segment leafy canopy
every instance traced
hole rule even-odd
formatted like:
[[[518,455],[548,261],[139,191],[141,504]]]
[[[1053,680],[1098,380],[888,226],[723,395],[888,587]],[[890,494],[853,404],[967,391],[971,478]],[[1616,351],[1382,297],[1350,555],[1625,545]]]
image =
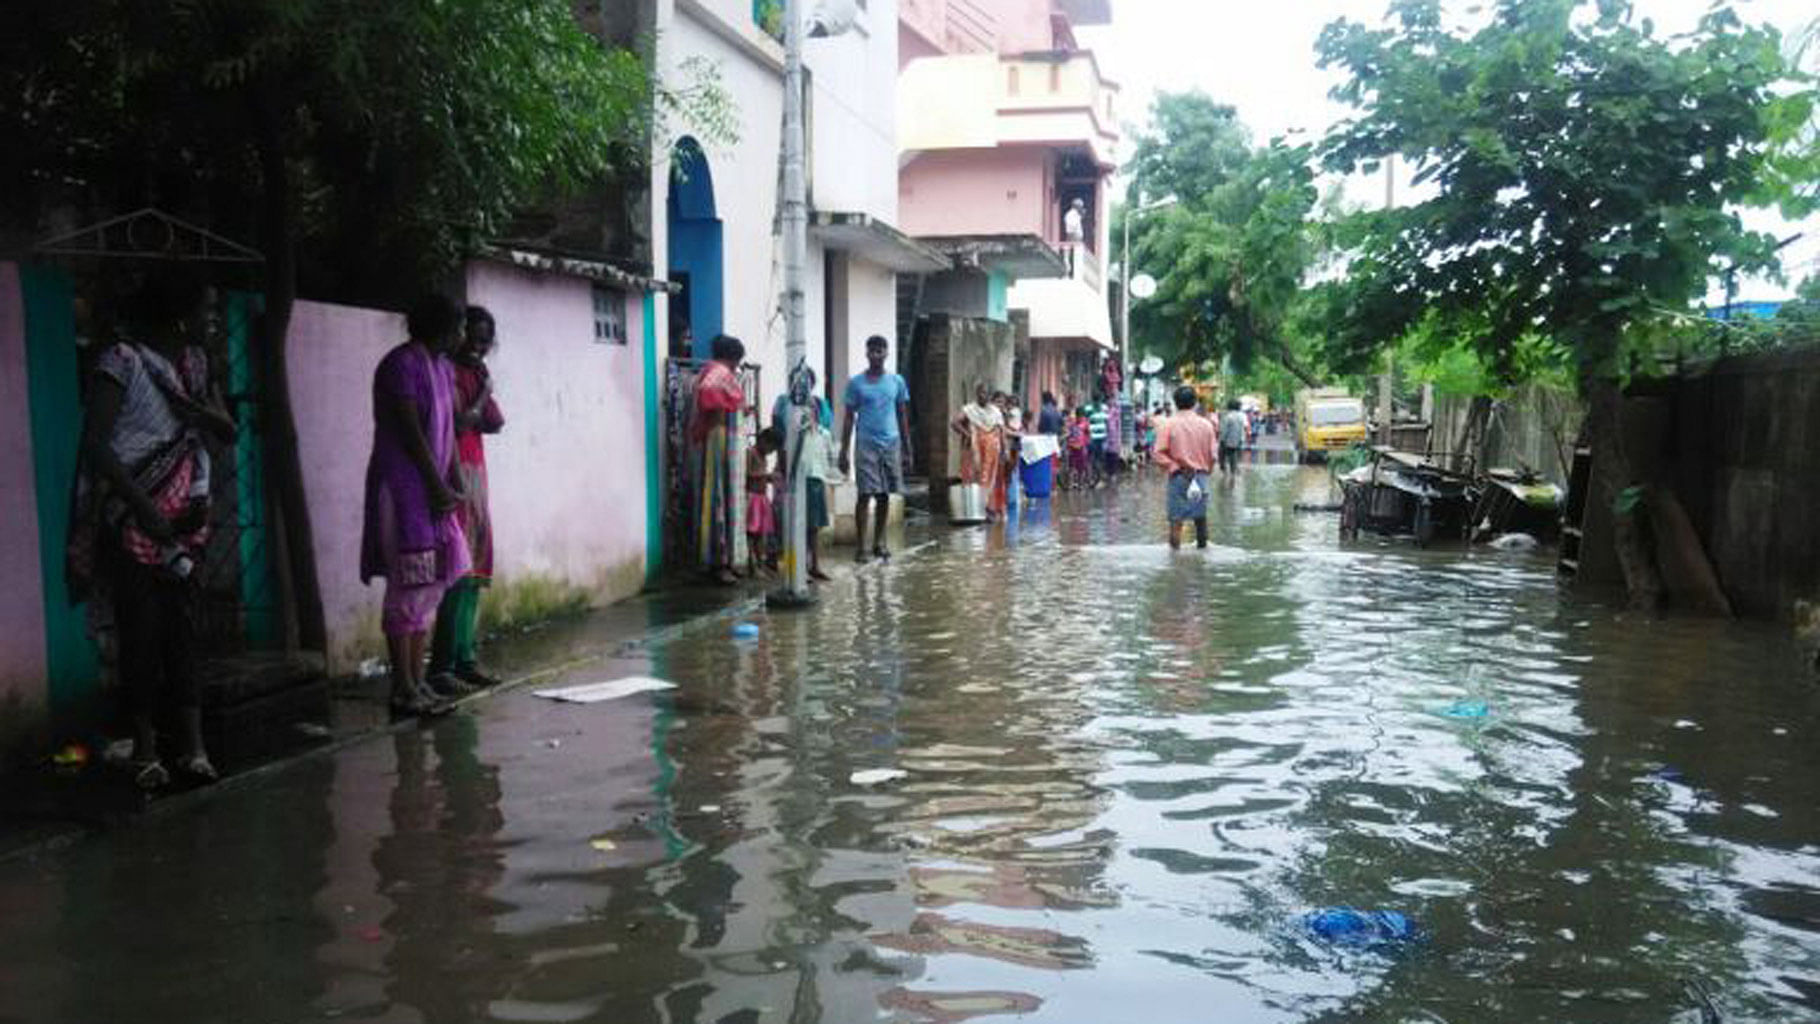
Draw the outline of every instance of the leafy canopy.
[[[1468,338],[1486,365],[1502,380],[1516,376],[1524,340],[1546,335],[1572,345],[1582,380],[1615,372],[1625,329],[1664,310],[1683,310],[1721,270],[1771,268],[1774,243],[1742,228],[1734,208],[1760,198],[1759,172],[1772,141],[1773,91],[1785,76],[1774,30],[1746,27],[1727,9],[1714,10],[1691,35],[1662,40],[1620,0],[1501,0],[1475,31],[1446,28],[1439,0],[1397,0],[1385,29],[1342,20],[1327,27],[1318,43],[1322,66],[1342,69],[1350,78],[1334,94],[1361,112],[1332,129],[1321,152],[1333,172],[1370,171],[1392,155],[1408,159],[1432,195],[1401,208],[1359,214],[1349,227],[1352,250],[1347,286],[1331,314],[1341,348],[1372,351],[1430,318],[1447,334]]]
[[[723,107],[711,85],[669,91],[654,83],[647,60],[633,46],[608,45],[582,29],[568,0],[237,0],[21,0],[9,7],[10,37],[0,44],[0,144],[16,155],[3,180],[19,221],[58,204],[105,214],[149,202],[199,215],[220,230],[251,238],[262,192],[278,175],[259,159],[261,145],[281,152],[289,209],[320,266],[427,277],[443,271],[530,203],[596,186],[603,175],[636,175],[648,152],[655,113],[677,109],[724,123]]]
[[[1231,107],[1218,104],[1201,92],[1159,95],[1152,112],[1152,128],[1137,139],[1133,195],[1161,199],[1157,206],[1131,216],[1133,269],[1151,273],[1159,283],[1154,297],[1133,304],[1133,336],[1144,340],[1141,348],[1180,362],[1227,360],[1243,372],[1260,353],[1282,359],[1288,354],[1284,326],[1320,249],[1309,219],[1318,201],[1308,148],[1280,143],[1254,147]]]

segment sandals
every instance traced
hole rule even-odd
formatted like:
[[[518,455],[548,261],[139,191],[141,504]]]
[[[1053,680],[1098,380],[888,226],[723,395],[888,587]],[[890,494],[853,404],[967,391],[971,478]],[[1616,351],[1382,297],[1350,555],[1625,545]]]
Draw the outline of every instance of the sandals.
[[[889,561],[892,555],[888,547],[882,544],[875,544],[872,550],[873,557],[885,561]]]
[[[187,774],[206,782],[213,782],[219,780],[219,773],[205,753],[197,753],[187,757],[180,766]]]
[[[133,773],[133,781],[138,788],[145,791],[152,791],[170,784],[170,774],[160,761],[154,758],[149,760],[135,760],[130,762],[128,766]]]
[[[394,719],[429,717],[441,714],[449,710],[449,705],[427,693],[419,691],[405,697],[393,696],[389,702],[389,708]]]

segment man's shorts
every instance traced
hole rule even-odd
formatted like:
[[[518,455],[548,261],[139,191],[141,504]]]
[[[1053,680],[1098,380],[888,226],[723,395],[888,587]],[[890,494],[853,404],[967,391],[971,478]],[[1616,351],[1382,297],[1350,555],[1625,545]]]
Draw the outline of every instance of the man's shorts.
[[[901,447],[898,442],[879,444],[860,441],[855,464],[855,476],[857,492],[862,496],[870,496],[900,493],[903,486],[903,475]]]

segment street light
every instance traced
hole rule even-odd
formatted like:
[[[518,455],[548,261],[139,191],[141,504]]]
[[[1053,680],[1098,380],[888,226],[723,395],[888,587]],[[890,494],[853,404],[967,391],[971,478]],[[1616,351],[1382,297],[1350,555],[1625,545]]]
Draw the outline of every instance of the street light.
[[[1175,204],[1179,200],[1169,195],[1149,204],[1132,205],[1127,210],[1122,222],[1122,247],[1120,271],[1121,281],[1121,369],[1128,374],[1130,363],[1130,341],[1129,336],[1132,278],[1130,264],[1130,222],[1137,216]],[[1138,275],[1144,279],[1148,275]]]

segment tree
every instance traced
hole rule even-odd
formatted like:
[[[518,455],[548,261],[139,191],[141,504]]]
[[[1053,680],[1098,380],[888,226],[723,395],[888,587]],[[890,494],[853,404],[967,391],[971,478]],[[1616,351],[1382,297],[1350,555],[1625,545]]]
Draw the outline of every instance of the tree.
[[[709,83],[672,91],[655,82],[647,59],[631,48],[606,46],[580,28],[569,0],[176,0],[160,5],[121,0],[21,0],[8,8],[9,34],[0,44],[0,144],[11,156],[0,182],[9,221],[35,226],[54,208],[101,214],[155,204],[201,219],[222,233],[253,240],[264,255],[261,351],[268,478],[273,489],[280,593],[299,599],[287,622],[305,645],[320,644],[323,632],[306,501],[286,390],[288,326],[301,271],[360,291],[367,301],[399,303],[413,290],[438,283],[516,212],[544,197],[590,187],[606,175],[642,173],[655,117],[666,111],[700,112],[714,126],[724,126],[724,105]]]
[[[1159,95],[1152,112],[1153,129],[1138,138],[1134,161],[1133,194],[1174,200],[1132,220],[1133,266],[1159,269],[1157,294],[1133,308],[1134,332],[1146,336],[1157,353],[1184,363],[1228,358],[1237,370],[1248,370],[1257,355],[1269,355],[1311,385],[1317,381],[1291,348],[1285,325],[1320,249],[1309,219],[1318,201],[1308,148],[1277,143],[1255,148],[1231,107],[1218,104],[1201,92]]]
[[[1393,341],[1426,316],[1448,325],[1474,324],[1473,345],[1499,375],[1510,372],[1521,340],[1539,333],[1570,346],[1587,409],[1601,494],[1617,511],[1616,545],[1633,604],[1654,607],[1661,597],[1661,578],[1635,513],[1650,504],[1672,514],[1673,493],[1644,488],[1633,474],[1620,431],[1620,386],[1627,333],[1667,311],[1684,311],[1721,269],[1758,270],[1772,265],[1773,241],[1743,229],[1733,207],[1759,197],[1758,177],[1771,141],[1773,90],[1785,75],[1773,30],[1744,27],[1728,9],[1713,10],[1691,34],[1663,41],[1620,0],[1499,0],[1478,29],[1447,28],[1439,0],[1397,0],[1388,27],[1372,29],[1344,19],[1326,27],[1319,44],[1321,63],[1350,75],[1334,94],[1361,112],[1332,129],[1322,150],[1333,171],[1371,170],[1389,156],[1405,157],[1436,193],[1399,209],[1360,214],[1344,307],[1336,311],[1336,335],[1356,351]]]

